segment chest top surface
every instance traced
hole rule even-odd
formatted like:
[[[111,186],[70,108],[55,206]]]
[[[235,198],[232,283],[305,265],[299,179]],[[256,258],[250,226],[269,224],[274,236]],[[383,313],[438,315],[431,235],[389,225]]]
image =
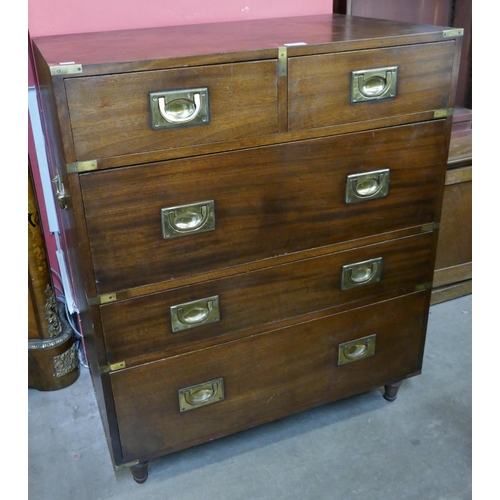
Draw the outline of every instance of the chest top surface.
[[[117,72],[166,68],[194,64],[202,57],[205,64],[276,57],[276,48],[287,46],[290,56],[399,45],[442,40],[444,27],[440,27],[339,15],[334,14],[311,16],[164,27],[51,36],[34,38],[34,43],[49,66],[71,63],[83,65],[83,75],[99,74],[110,71]]]

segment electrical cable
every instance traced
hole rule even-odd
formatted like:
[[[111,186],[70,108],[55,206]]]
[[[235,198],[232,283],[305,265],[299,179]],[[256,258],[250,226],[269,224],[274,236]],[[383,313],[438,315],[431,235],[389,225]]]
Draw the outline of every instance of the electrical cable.
[[[84,368],[89,368],[87,359],[85,346],[84,341],[84,337],[77,328],[67,306],[67,301],[63,291],[58,287],[54,284],[54,288],[60,293],[56,295],[56,299],[64,305],[66,319],[72,330],[76,338],[76,342],[80,363]],[[60,280],[62,283],[62,279],[58,272],[51,268],[51,272],[55,274]]]

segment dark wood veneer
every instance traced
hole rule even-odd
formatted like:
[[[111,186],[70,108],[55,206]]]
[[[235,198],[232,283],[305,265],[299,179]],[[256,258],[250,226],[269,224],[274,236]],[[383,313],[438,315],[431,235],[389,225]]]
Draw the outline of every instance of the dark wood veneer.
[[[419,370],[421,366],[420,350],[425,321],[423,308],[429,291],[381,303],[287,328],[174,357],[111,374],[125,462],[134,458],[169,453],[202,442],[210,438],[219,437],[333,400],[400,378]],[[217,377],[225,377],[226,400],[196,410],[180,413],[176,391]],[[377,334],[377,350],[374,356],[341,366],[337,365],[338,344],[344,341],[359,338],[373,333]]]
[[[443,27],[330,15],[36,38],[34,48],[51,173],[60,175],[67,191],[68,210],[60,213],[65,235],[63,242],[75,288],[94,386],[114,464],[129,466],[137,483],[146,481],[148,460],[320,404],[386,385],[386,399],[393,399],[400,379],[420,374],[452,119],[435,117],[453,106],[461,44],[460,36],[443,37]],[[213,98],[209,125],[170,130],[151,130],[147,93],[185,85],[209,88]],[[160,209],[214,199],[216,230],[168,240],[162,238]],[[350,71],[388,64],[401,67],[397,98],[359,105],[350,105]],[[169,306],[218,294],[221,299],[221,321],[178,334],[169,333]],[[345,202],[346,175],[391,168],[388,196],[350,205]],[[381,282],[345,291],[339,291],[340,266],[376,256],[385,258]],[[223,377],[225,400],[188,411],[180,411],[178,390]],[[339,344],[350,341],[363,354],[358,339],[376,334],[376,346],[370,356],[338,366]],[[82,72],[64,76],[50,75],[50,66],[69,61],[82,65]],[[97,160],[97,170],[77,173],[70,164],[83,159]],[[278,65],[278,51],[287,43],[297,44],[287,47],[286,67]]]
[[[436,200],[444,177],[443,163],[447,148],[443,136],[445,121],[429,123],[251,150],[86,174],[81,176],[83,198],[98,293],[104,293],[195,274],[304,250],[438,220]],[[205,200],[215,200],[216,231],[168,240],[161,239],[160,209]],[[388,197],[350,205],[344,204],[346,175],[389,167],[392,171]],[[141,189],[136,188],[140,177]]]

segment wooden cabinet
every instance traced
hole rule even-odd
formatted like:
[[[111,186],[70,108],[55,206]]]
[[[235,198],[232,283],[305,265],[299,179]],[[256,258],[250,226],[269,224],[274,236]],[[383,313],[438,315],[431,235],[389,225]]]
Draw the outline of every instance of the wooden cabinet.
[[[472,110],[459,107],[455,107],[448,159],[448,166],[445,183],[440,233],[437,250],[431,305],[472,293]]]
[[[42,104],[53,161],[52,169],[65,186],[67,208],[62,215],[93,380],[115,466],[129,466],[137,483],[146,481],[148,460],[321,404],[385,385],[385,398],[392,402],[403,379],[420,373],[436,251],[461,41],[461,33],[443,28],[335,15],[326,15],[38,38],[34,40]]]

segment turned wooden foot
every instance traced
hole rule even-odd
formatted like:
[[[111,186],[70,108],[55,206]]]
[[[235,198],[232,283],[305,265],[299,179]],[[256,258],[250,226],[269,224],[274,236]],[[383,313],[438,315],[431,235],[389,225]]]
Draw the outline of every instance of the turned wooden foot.
[[[397,397],[398,391],[402,383],[402,380],[395,382],[384,386],[385,390],[383,397],[388,401],[390,402],[394,401]]]
[[[142,484],[143,483],[147,480],[148,476],[148,462],[146,461],[129,467],[132,474],[133,478],[138,484]]]

